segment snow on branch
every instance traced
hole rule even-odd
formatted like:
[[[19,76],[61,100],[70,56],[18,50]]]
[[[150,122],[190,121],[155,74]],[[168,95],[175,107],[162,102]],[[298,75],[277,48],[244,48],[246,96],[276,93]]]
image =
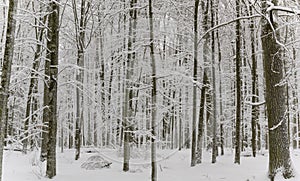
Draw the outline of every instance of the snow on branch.
[[[252,106],[260,106],[265,104],[265,101],[264,100],[260,102],[253,102],[249,100],[249,99],[253,97],[260,98],[256,95],[247,95],[244,100],[245,100],[245,103]]]
[[[269,129],[271,131],[275,130],[276,129],[280,126],[281,126],[285,119],[282,119],[278,124]]]
[[[267,12],[277,11],[281,11],[289,13],[292,13],[298,15],[300,14],[300,10],[288,7],[280,6],[276,6],[272,3],[271,2],[268,2],[266,3],[270,6],[267,8]]]
[[[276,129],[281,126],[286,119],[285,120],[286,116],[286,111],[283,117],[279,123],[273,126],[271,126],[273,127],[268,130],[272,131]]]
[[[219,24],[213,27],[208,30],[202,35],[198,41],[198,44],[200,44],[200,43],[207,35],[208,34],[213,31],[221,27],[226,26],[232,23],[236,23],[234,22],[246,19],[259,18],[262,16],[259,14],[255,14],[250,16],[245,16],[239,17],[235,19]]]

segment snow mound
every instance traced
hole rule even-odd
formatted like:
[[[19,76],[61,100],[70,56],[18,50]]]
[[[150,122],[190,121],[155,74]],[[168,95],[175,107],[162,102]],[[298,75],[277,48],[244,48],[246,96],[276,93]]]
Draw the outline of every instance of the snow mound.
[[[110,165],[113,163],[106,160],[102,157],[98,155],[95,155],[90,157],[81,165],[81,168],[83,168],[87,170],[93,170],[105,168],[110,168]]]

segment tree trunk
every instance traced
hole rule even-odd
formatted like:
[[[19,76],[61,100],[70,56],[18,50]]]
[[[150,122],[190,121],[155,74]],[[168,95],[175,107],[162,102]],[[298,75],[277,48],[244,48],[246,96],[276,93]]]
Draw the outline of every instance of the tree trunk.
[[[152,0],[149,0],[149,19],[150,33],[149,31],[150,40],[149,38],[150,44],[150,53],[152,72],[152,99],[151,104],[152,102],[151,125],[151,135],[152,133],[151,142],[151,180],[153,181],[157,181],[157,170],[156,155],[157,135],[157,104],[156,106],[157,98],[157,89],[156,66],[154,50],[154,35],[153,18],[153,14],[152,7],[153,9]]]
[[[47,49],[48,49],[46,58],[50,63],[50,70],[48,86],[47,86],[49,94],[43,96],[48,96],[49,104],[49,114],[47,118],[49,125],[48,141],[47,148],[47,165],[46,176],[49,178],[53,178],[56,174],[56,151],[57,129],[57,85],[58,71],[59,37],[59,2],[52,2],[49,4],[50,12],[48,19],[48,28],[49,30],[47,36]]]
[[[276,31],[279,25],[275,21],[276,12],[265,12],[268,7],[267,2],[263,2],[262,7],[263,13],[269,13],[270,19],[264,19],[262,23],[262,36],[263,60],[264,74],[266,86],[266,97],[267,115],[268,121],[269,143],[269,177],[271,181],[273,181],[277,173],[278,174],[282,174],[284,178],[288,179],[294,176],[293,169],[290,156],[289,145],[288,129],[286,113],[287,109],[286,104],[286,84],[281,82],[284,77],[284,58],[283,51],[284,51],[276,41],[280,41],[280,35],[279,31],[273,32],[273,27]],[[277,5],[277,0],[272,0],[273,5]]]
[[[196,125],[197,121],[197,83],[196,85],[197,79],[197,74],[198,54],[198,14],[199,0],[195,0],[194,9],[194,50],[194,54],[193,77],[193,102],[192,129],[192,139],[191,158],[191,165],[192,167],[196,165],[196,155],[197,133]]]
[[[36,44],[36,48],[34,56],[34,59],[32,67],[30,82],[29,89],[27,97],[26,111],[25,116],[26,119],[24,125],[24,130],[23,151],[25,154],[27,151],[27,147],[29,138],[28,137],[29,132],[28,128],[30,119],[34,121],[33,119],[37,116],[34,115],[37,107],[36,103],[38,102],[34,96],[34,93],[36,93],[38,89],[38,75],[36,72],[38,71],[40,64],[40,59],[42,52],[43,48],[41,43],[43,39],[43,29],[45,28],[39,28],[40,25],[41,27],[46,21],[46,17],[40,17],[39,19],[35,19],[36,26],[37,26],[35,30],[36,34],[36,39],[38,43]],[[43,24],[41,23],[37,23],[41,21]],[[30,116],[31,112],[33,114]]]
[[[240,132],[241,126],[241,81],[240,68],[241,56],[240,52],[241,46],[241,33],[240,35],[241,24],[239,20],[236,23],[236,58],[235,56],[236,65],[235,63],[236,69],[236,123],[235,146],[235,158],[234,163],[240,164],[240,155],[241,149],[240,145],[241,136]],[[241,17],[240,16],[240,0],[236,0],[236,10],[237,18]]]
[[[251,19],[250,26],[251,45],[251,49],[252,69],[252,103],[254,103],[258,102],[258,90],[257,77],[258,79],[257,72],[257,63],[256,59],[255,42],[255,24],[253,19]],[[251,126],[252,138],[251,136],[252,153],[253,157],[256,157],[257,145],[257,136],[256,136],[258,120],[259,116],[259,111],[258,106],[254,105],[252,105],[252,109]],[[250,14],[253,14],[252,7],[251,5],[250,8]]]
[[[219,107],[220,115],[220,139],[221,155],[224,155],[224,121],[223,108],[222,91],[222,73],[221,64],[222,58],[221,45],[220,41],[219,30],[216,31],[216,35],[218,50],[218,64],[219,82],[219,103],[220,109]],[[219,2],[217,2],[216,17],[216,23],[219,24]]]
[[[0,98],[0,181],[2,180],[2,167],[3,159],[4,137],[4,133],[5,123],[7,119],[7,109],[9,93],[9,87],[11,76],[11,68],[13,59],[15,40],[16,21],[14,17],[15,16],[18,2],[17,0],[9,0],[8,16],[8,20],[6,32],[6,39],[4,53],[2,70],[1,77]]]
[[[75,23],[76,36],[77,56],[77,64],[79,68],[79,69],[76,75],[77,86],[76,89],[76,111],[75,132],[75,146],[76,150],[75,155],[75,160],[78,160],[80,157],[80,150],[82,138],[82,125],[84,121],[83,114],[83,99],[84,69],[84,65],[85,43],[85,37],[87,20],[86,17],[86,12],[89,8],[87,7],[91,4],[85,0],[81,0],[80,13],[80,17],[78,17],[77,8],[77,2],[74,0],[72,2],[72,6],[74,15]]]
[[[212,119],[213,125],[213,130],[212,151],[212,163],[216,163],[216,158],[218,154],[217,137],[217,100],[216,102],[217,97],[216,93],[217,89],[216,73],[215,62],[215,33],[213,30],[211,33],[211,55],[212,61],[211,59],[212,78],[212,106],[211,104],[212,111],[213,116],[212,114],[213,121]],[[214,20],[215,22],[215,5],[214,0],[211,0],[211,27],[214,27],[215,25]]]
[[[135,8],[137,1],[138,0],[131,0],[130,3],[130,7],[131,9],[129,13],[130,13],[129,26],[128,47],[127,64],[125,89],[124,112],[124,117],[123,122],[125,127],[124,128],[124,156],[123,167],[123,171],[128,171],[129,169],[130,149],[130,145],[132,134],[130,131],[132,131],[132,117],[134,116],[133,111],[133,91],[131,81],[133,73],[133,69],[135,58],[134,45],[135,41],[136,25],[137,12]]]
[[[207,70],[204,70],[203,80],[203,84],[201,92],[200,104],[199,117],[198,130],[197,147],[196,160],[196,164],[200,164],[202,161],[202,152],[204,132],[204,119],[205,121],[204,115],[205,107],[206,89],[208,89],[209,83],[207,74]]]
[[[202,81],[203,85],[202,85],[200,101],[199,116],[198,128],[197,145],[196,160],[196,164],[200,164],[202,161],[202,153],[204,137],[205,116],[204,115],[206,104],[205,97],[206,99],[206,92],[209,87],[208,72],[207,68],[204,67],[204,71]],[[203,12],[203,16],[202,25],[205,32],[208,30],[208,21],[209,1],[207,0],[203,0],[201,3],[201,7]],[[207,58],[209,53],[209,35],[206,35],[204,39],[203,48],[203,60],[204,64],[208,62]]]

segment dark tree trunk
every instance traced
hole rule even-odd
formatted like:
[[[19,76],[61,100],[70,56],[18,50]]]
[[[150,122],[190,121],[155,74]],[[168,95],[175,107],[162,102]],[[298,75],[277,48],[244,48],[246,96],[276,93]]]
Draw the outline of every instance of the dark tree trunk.
[[[29,89],[27,97],[26,111],[25,116],[26,119],[24,125],[24,131],[25,131],[24,135],[25,139],[23,141],[23,152],[26,153],[29,138],[28,137],[29,132],[28,128],[30,119],[31,119],[33,123],[35,116],[36,118],[35,112],[37,109],[37,98],[33,95],[37,92],[38,88],[38,76],[37,72],[40,66],[40,59],[42,52],[43,48],[41,43],[43,39],[43,29],[45,28],[39,28],[39,26],[42,26],[42,23],[38,23],[41,21],[44,25],[46,21],[46,17],[42,17],[38,19],[35,19],[35,23],[37,27],[35,28],[36,36],[37,43],[35,52],[34,57],[34,61],[32,67],[30,82]],[[29,115],[32,114],[31,116]]]
[[[0,98],[0,181],[2,180],[2,167],[3,157],[4,139],[4,135],[5,123],[7,119],[7,109],[9,93],[9,87],[11,76],[11,68],[13,59],[15,40],[16,21],[14,17],[16,12],[18,1],[16,0],[9,0],[8,16],[8,20],[6,32],[6,39],[5,46],[3,63],[1,77]]]
[[[255,37],[255,23],[253,19],[251,19],[250,26],[251,45],[251,49],[252,69],[252,103],[254,103],[258,102],[258,88],[257,77],[258,79],[257,72],[257,63],[256,59],[255,42],[256,42]],[[258,106],[253,104],[252,107],[251,127],[252,137],[251,136],[252,153],[253,157],[256,157],[257,145],[257,136],[256,136],[258,120],[259,116],[259,111]],[[251,5],[250,8],[250,13],[253,14],[252,7]]]
[[[240,155],[241,149],[240,145],[241,136],[240,132],[241,128],[241,76],[240,69],[241,55],[240,51],[241,47],[241,32],[240,34],[241,28],[241,24],[239,20],[236,23],[236,46],[235,51],[236,49],[236,55],[235,59],[236,63],[235,62],[236,74],[236,122],[235,146],[235,158],[234,163],[240,164]],[[237,18],[240,17],[240,0],[236,0],[236,10]]]
[[[270,18],[268,22],[265,18],[262,23],[262,35],[263,61],[264,73],[266,88],[266,97],[267,115],[268,121],[269,143],[269,177],[271,181],[273,181],[277,173],[278,174],[282,174],[285,179],[290,178],[294,176],[290,155],[289,146],[289,141],[287,120],[286,91],[286,84],[281,82],[284,77],[284,57],[283,53],[284,51],[276,41],[280,41],[280,35],[279,31],[273,32],[273,27],[276,31],[279,25],[275,21],[276,12],[265,12],[268,7],[267,2],[264,1],[262,5],[263,11],[265,13],[269,13]],[[277,6],[277,1],[273,0],[272,3]]]
[[[217,100],[216,102],[217,97],[216,93],[217,89],[216,73],[215,62],[215,33],[216,32],[212,31],[211,36],[211,58],[212,80],[212,102],[211,106],[212,110],[213,125],[213,129],[212,149],[212,163],[216,163],[217,160],[216,159],[218,154],[217,137]],[[211,0],[211,27],[214,27],[215,25],[215,4],[214,0]]]
[[[151,132],[152,136],[151,141],[151,181],[157,181],[157,167],[156,156],[157,138],[157,104],[156,106],[157,98],[157,83],[156,70],[156,66],[154,50],[154,29],[153,20],[154,22],[153,16],[153,12],[152,8],[153,8],[152,0],[149,0],[149,19],[150,33],[149,31],[150,40],[149,38],[150,48],[151,65],[152,71],[152,90],[151,99],[152,97],[151,104],[152,109],[151,116]]]
[[[198,128],[197,145],[196,160],[196,164],[200,164],[202,161],[202,155],[204,136],[204,125],[205,120],[204,113],[206,105],[206,94],[209,87],[208,72],[208,68],[204,68],[204,71],[202,81],[203,85],[202,85],[200,101],[199,115]],[[208,21],[209,1],[207,0],[202,0],[201,3],[201,8],[203,13],[203,17],[202,24],[204,31],[208,31]],[[203,60],[204,64],[208,62],[207,58],[210,50],[209,49],[209,35],[206,35],[204,39],[203,48]]]
[[[205,121],[204,114],[205,106],[206,90],[208,89],[209,83],[207,73],[205,69],[204,71],[203,80],[203,84],[201,92],[200,104],[199,117],[198,130],[197,147],[196,160],[196,164],[200,164],[202,161],[202,147],[204,135],[204,119]]]
[[[191,165],[192,167],[196,165],[196,155],[197,133],[196,127],[197,119],[197,84],[196,86],[197,78],[197,74],[198,54],[198,14],[199,0],[195,0],[194,9],[194,50],[194,54],[193,77],[193,104],[192,127],[192,139],[191,158]]]
[[[84,80],[83,82],[84,76],[84,64],[85,44],[85,40],[86,30],[87,20],[86,16],[89,9],[90,3],[85,0],[81,0],[80,7],[80,14],[78,14],[77,9],[77,1],[73,0],[72,5],[75,23],[76,36],[77,56],[77,64],[79,68],[78,72],[76,75],[77,86],[76,89],[76,105],[75,138],[75,150],[76,148],[75,156],[75,160],[78,160],[80,157],[80,151],[82,139],[82,129],[84,121],[83,114],[83,88]]]
[[[137,12],[135,8],[134,7],[136,6],[137,0],[131,0],[130,3],[130,7],[131,9],[129,13],[130,14],[129,25],[129,33],[127,46],[128,50],[127,59],[127,67],[126,74],[125,87],[124,116],[124,121],[123,119],[124,127],[124,152],[123,171],[127,172],[129,169],[130,149],[130,145],[132,134],[130,131],[132,131],[132,117],[134,116],[133,111],[133,90],[131,82],[130,84],[132,77],[135,58],[134,46],[136,33],[136,24]]]
[[[58,64],[59,42],[59,2],[51,2],[49,5],[50,13],[48,17],[48,23],[47,46],[48,51],[46,57],[49,62],[50,60],[50,66],[48,86],[46,87],[48,90],[48,95],[43,95],[48,97],[49,103],[48,107],[49,113],[48,117],[46,118],[49,125],[48,141],[47,148],[47,165],[46,176],[49,178],[53,178],[56,174],[56,152],[57,130],[57,92]]]

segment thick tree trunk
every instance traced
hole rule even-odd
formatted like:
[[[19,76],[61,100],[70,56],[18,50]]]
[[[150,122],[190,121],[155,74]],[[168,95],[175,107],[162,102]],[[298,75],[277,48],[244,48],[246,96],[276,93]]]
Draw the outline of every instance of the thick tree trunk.
[[[47,165],[46,176],[49,178],[53,178],[56,174],[56,152],[57,130],[57,92],[58,64],[59,42],[59,2],[51,2],[49,5],[50,13],[48,19],[48,29],[49,29],[47,37],[47,47],[48,51],[46,57],[49,62],[50,60],[50,70],[48,86],[47,86],[49,94],[44,96],[47,96],[49,101],[49,109],[48,107],[49,113],[48,117],[49,129],[48,137],[47,152]]]
[[[262,36],[263,60],[264,74],[266,86],[266,97],[267,115],[268,121],[269,143],[269,177],[271,181],[273,181],[277,174],[282,174],[285,179],[290,178],[294,176],[293,169],[290,156],[289,145],[288,127],[287,122],[286,91],[286,84],[281,82],[284,77],[284,58],[283,51],[284,51],[276,41],[280,41],[280,35],[279,31],[273,32],[273,27],[276,31],[278,25],[275,21],[276,12],[265,12],[268,7],[267,2],[263,2],[262,7],[264,13],[269,13],[270,19],[263,19],[262,26]],[[277,6],[277,1],[273,0],[272,3]]]
[[[4,133],[5,123],[7,119],[7,108],[9,93],[9,87],[11,75],[11,68],[13,59],[15,40],[16,21],[14,17],[15,16],[18,2],[17,0],[9,0],[8,19],[7,27],[6,32],[6,38],[4,54],[2,70],[1,77],[0,98],[0,181],[2,180],[2,165],[3,159],[4,137]]]
[[[198,14],[199,0],[195,0],[194,9],[194,50],[194,54],[193,77],[193,102],[192,129],[192,139],[191,158],[191,165],[192,167],[196,165],[196,153],[197,135],[197,130],[196,126],[197,120],[197,87],[196,83],[198,80],[197,81],[197,76],[198,52]]]

